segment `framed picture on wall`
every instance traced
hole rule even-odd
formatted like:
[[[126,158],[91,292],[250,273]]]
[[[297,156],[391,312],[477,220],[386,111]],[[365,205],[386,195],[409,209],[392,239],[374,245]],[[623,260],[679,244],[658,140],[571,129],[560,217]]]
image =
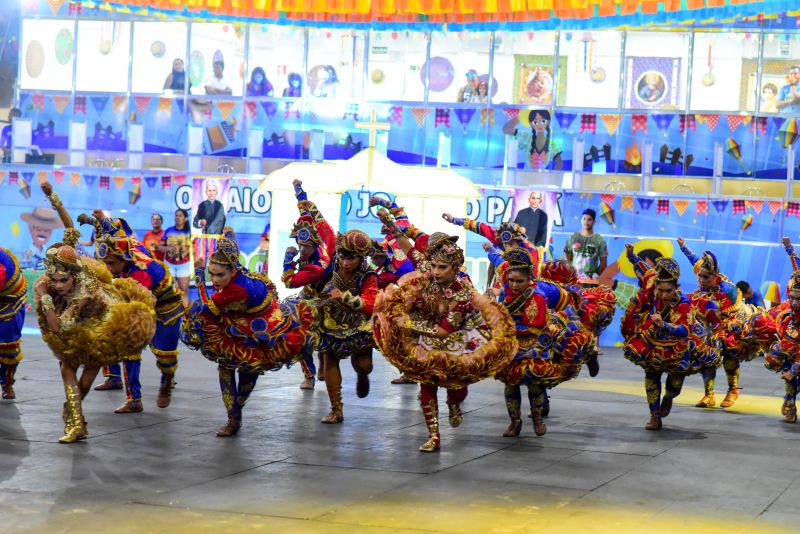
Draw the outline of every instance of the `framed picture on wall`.
[[[625,94],[625,108],[676,108],[680,100],[679,94],[681,58],[637,57],[629,57],[626,62],[626,72],[627,88]]]
[[[553,55],[515,55],[514,103],[532,105],[550,106],[553,102],[554,90],[563,91],[566,87],[566,58],[559,58],[559,74],[556,88],[556,78],[553,67]]]

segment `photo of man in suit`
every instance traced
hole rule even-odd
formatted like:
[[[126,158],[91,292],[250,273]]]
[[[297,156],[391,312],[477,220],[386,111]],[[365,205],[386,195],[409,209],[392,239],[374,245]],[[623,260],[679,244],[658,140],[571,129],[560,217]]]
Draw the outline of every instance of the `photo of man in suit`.
[[[197,207],[195,212],[196,214],[193,220],[193,227],[202,229],[200,233],[214,235],[221,234],[226,223],[226,209],[222,202],[216,199],[219,193],[219,187],[214,180],[207,180],[205,186],[206,200],[202,201]]]
[[[529,207],[524,208],[519,211],[515,217],[514,222],[525,228],[528,240],[537,247],[545,247],[547,238],[548,216],[546,212],[541,207],[543,196],[540,191],[531,191],[528,197]]]

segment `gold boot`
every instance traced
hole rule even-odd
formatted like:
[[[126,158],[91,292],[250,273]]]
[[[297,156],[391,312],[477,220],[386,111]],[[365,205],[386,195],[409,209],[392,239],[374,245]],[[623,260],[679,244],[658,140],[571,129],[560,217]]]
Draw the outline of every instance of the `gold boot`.
[[[341,393],[341,388],[333,392],[329,391],[329,395],[331,396],[331,411],[320,421],[325,424],[337,424],[343,422],[343,405]]]
[[[429,439],[418,449],[422,452],[437,452],[440,447],[440,436],[438,422],[438,401],[432,398],[427,405],[423,405],[422,407],[425,420],[429,433]]]
[[[448,402],[449,414],[449,422],[451,427],[455,428],[461,425],[463,421],[463,413],[461,409],[460,404],[452,403]]]
[[[732,387],[728,389],[726,396],[720,405],[722,408],[726,408],[730,407],[735,403],[739,396],[739,389],[741,388],[736,387]]]
[[[705,394],[701,399],[695,406],[702,408],[709,408],[714,407],[716,403],[714,394],[712,393],[710,394]]]
[[[88,435],[83,417],[81,403],[79,387],[74,385],[65,386],[65,390],[67,398],[68,424],[67,432],[58,441],[62,443],[72,443],[79,440],[85,439]]]

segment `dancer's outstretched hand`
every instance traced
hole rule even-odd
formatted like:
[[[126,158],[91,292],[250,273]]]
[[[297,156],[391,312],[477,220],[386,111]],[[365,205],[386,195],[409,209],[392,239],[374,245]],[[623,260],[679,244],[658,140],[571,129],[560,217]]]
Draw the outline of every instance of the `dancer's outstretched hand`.
[[[781,238],[781,242],[784,246],[785,247],[791,245],[791,239],[785,236]]]
[[[683,247],[685,244],[685,239],[681,237],[678,237],[677,240],[678,245],[681,247]]]
[[[447,213],[443,213],[442,216],[443,219],[451,223],[452,223],[454,218],[453,217],[451,214]]]
[[[632,254],[634,252],[634,248],[633,244],[629,243],[626,243],[625,246],[627,252]]]
[[[195,269],[204,269],[205,267],[205,258],[201,257],[197,257],[194,262],[194,265]]]

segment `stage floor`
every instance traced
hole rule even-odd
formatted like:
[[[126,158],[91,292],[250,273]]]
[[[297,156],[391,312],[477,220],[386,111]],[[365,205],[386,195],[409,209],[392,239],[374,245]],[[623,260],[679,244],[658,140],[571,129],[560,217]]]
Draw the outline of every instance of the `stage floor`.
[[[0,524],[3,532],[349,532],[508,533],[519,532],[721,532],[796,532],[800,471],[800,426],[784,424],[780,415],[782,382],[757,361],[746,364],[742,374],[743,396],[731,410],[689,408],[701,395],[700,377],[692,377],[661,432],[648,432],[643,428],[648,419],[642,371],[622,358],[620,349],[605,349],[598,378],[583,377],[554,389],[547,435],[536,438],[528,419],[519,438],[501,438],[507,424],[501,384],[491,379],[470,388],[463,426],[453,430],[444,421],[441,453],[427,455],[416,450],[427,437],[414,385],[389,385],[396,372],[377,354],[369,398],[356,399],[350,363],[343,362],[345,423],[331,426],[318,423],[329,407],[323,382],[312,392],[300,391],[300,366],[263,376],[246,408],[240,436],[221,440],[213,432],[226,421],[214,365],[184,348],[172,405],[165,410],[156,408],[157,372],[152,354],[146,353],[142,373],[145,413],[115,416],[111,411],[123,402],[123,391],[92,392],[84,404],[91,439],[72,445],[59,444],[63,391],[55,359],[38,337],[24,337],[25,358],[18,372],[17,401],[0,401]],[[724,374],[720,371],[717,401],[725,395]]]

